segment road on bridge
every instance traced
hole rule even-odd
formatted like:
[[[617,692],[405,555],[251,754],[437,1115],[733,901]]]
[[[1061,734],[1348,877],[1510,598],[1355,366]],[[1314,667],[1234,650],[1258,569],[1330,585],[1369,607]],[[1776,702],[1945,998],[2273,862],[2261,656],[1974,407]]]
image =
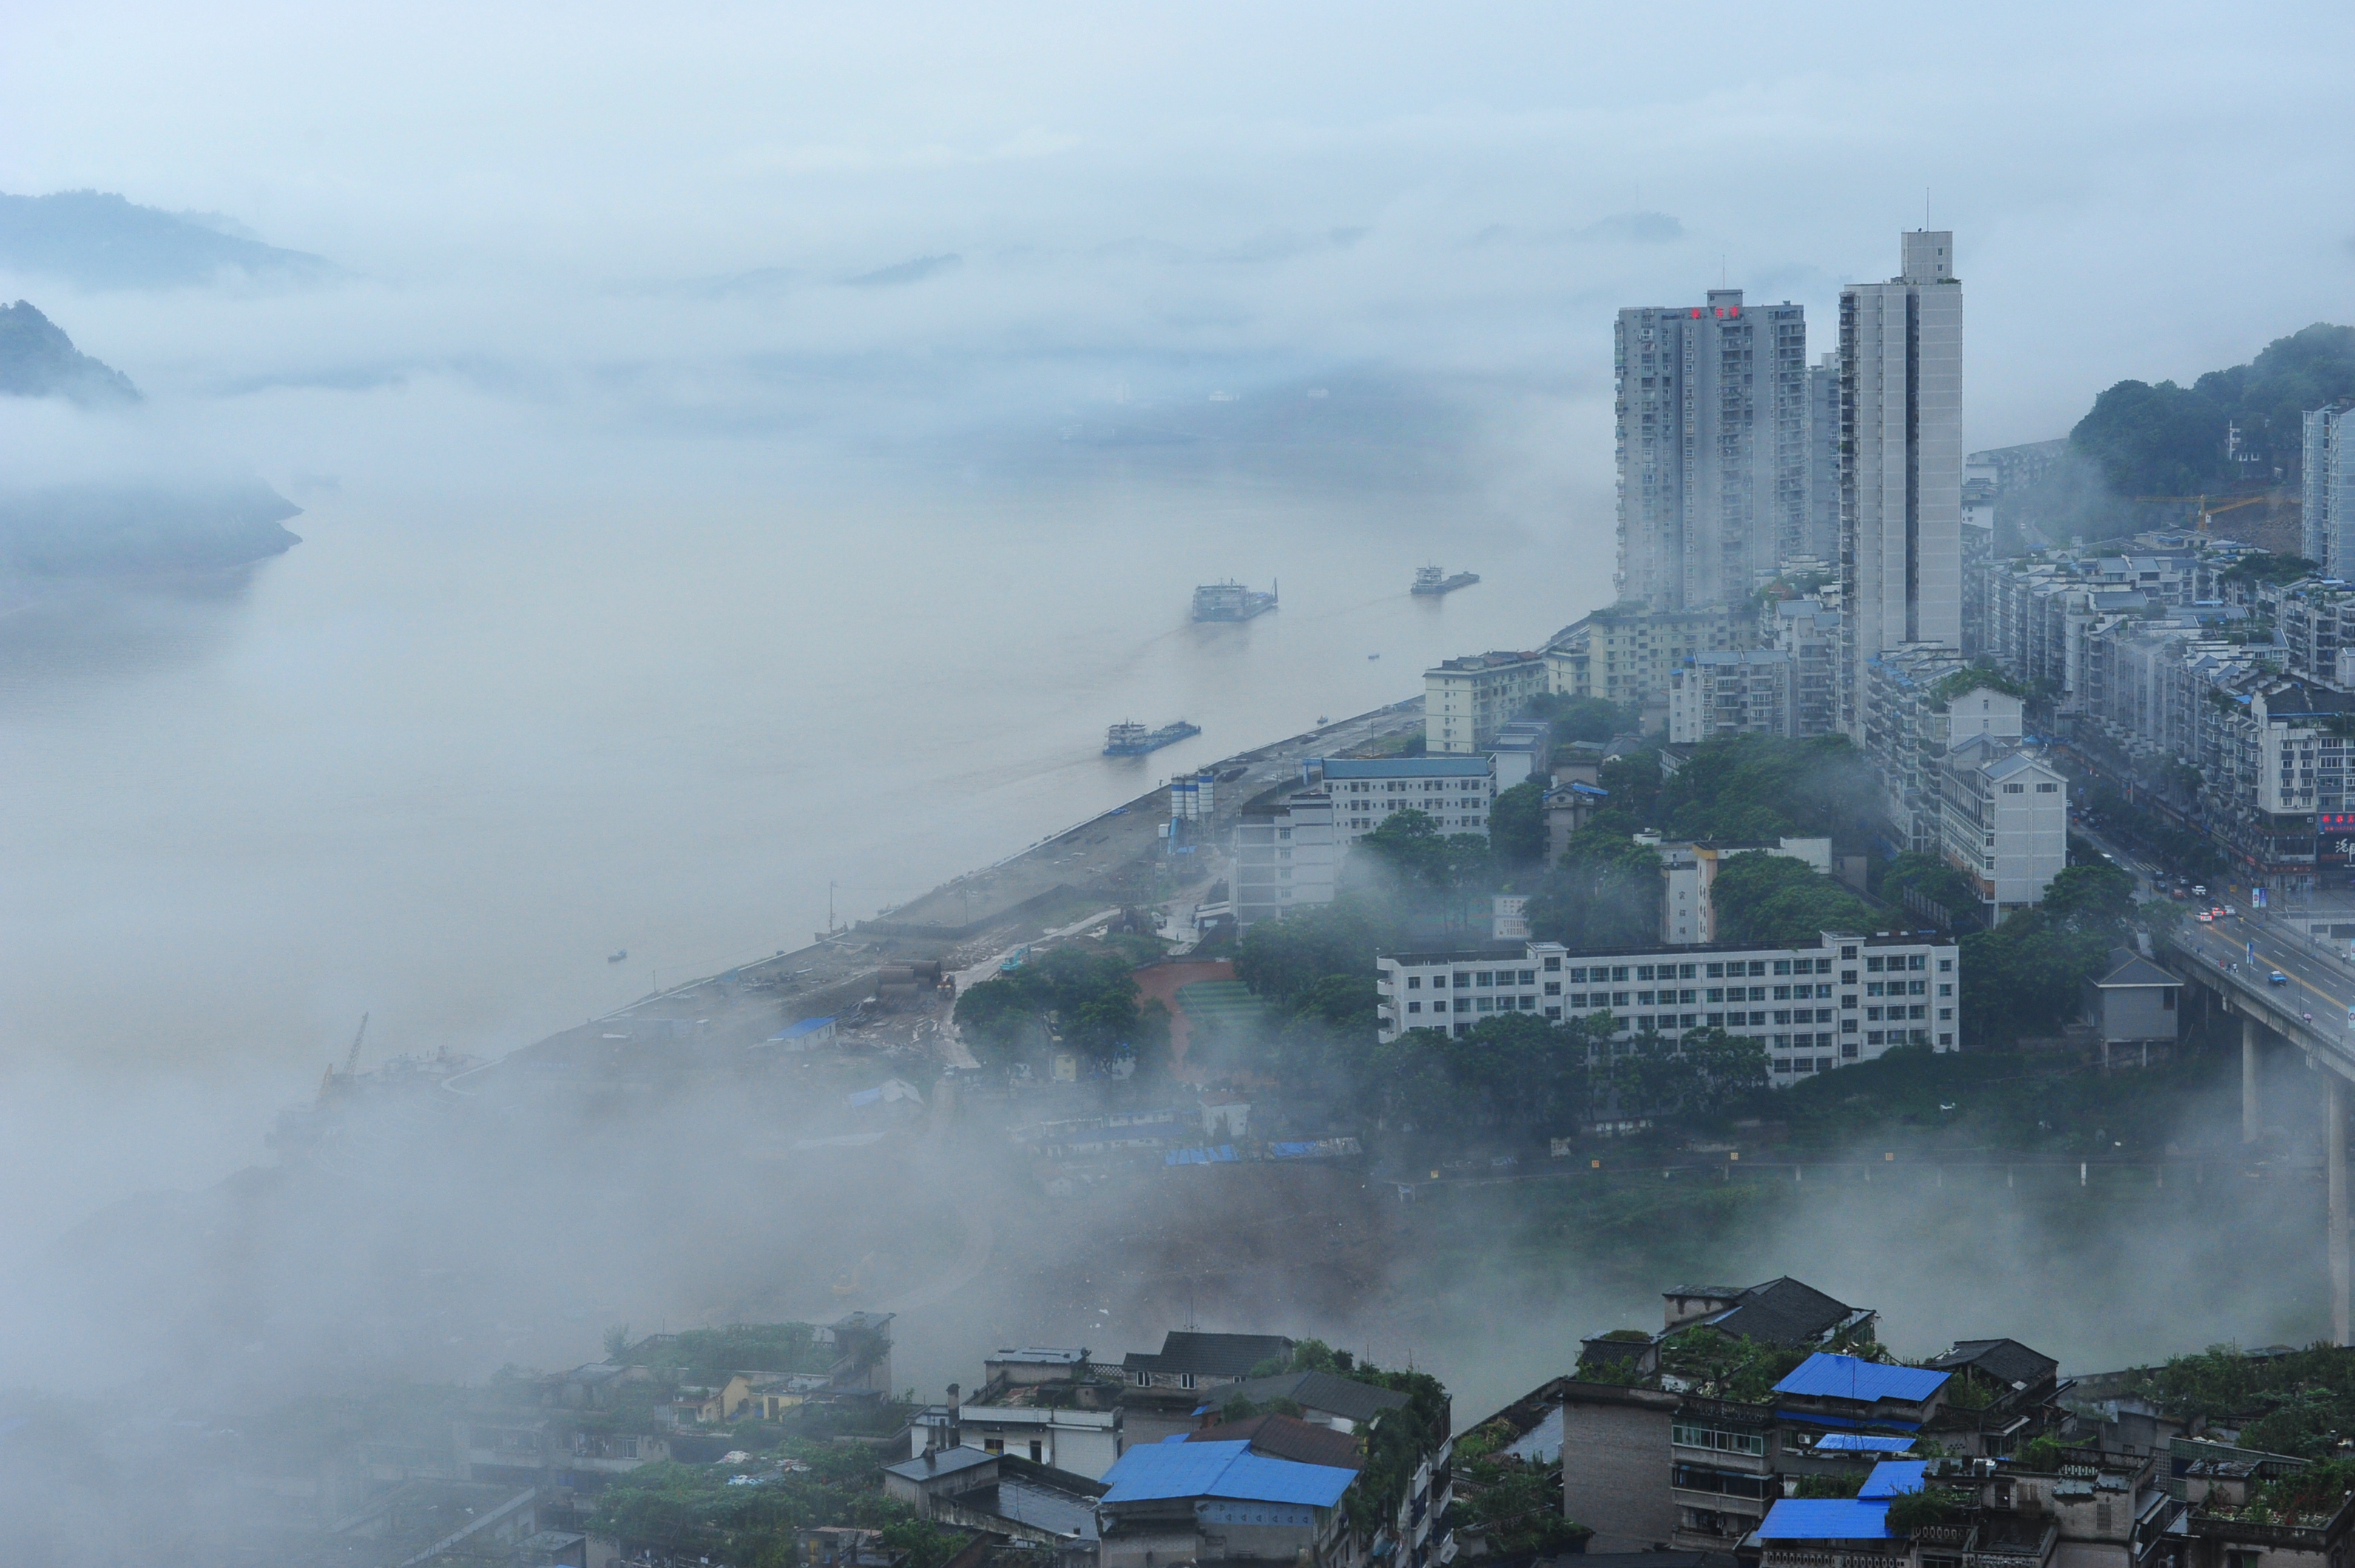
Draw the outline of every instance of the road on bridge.
[[[2174,938],[2179,947],[2206,969],[2218,972],[2237,965],[2239,978],[2271,993],[2276,1004],[2311,1016],[2317,1030],[2346,1029],[2350,1009],[2355,1007],[2355,965],[2331,949],[2319,947],[2304,935],[2245,912],[2220,918],[2211,925],[2188,921]],[[2267,987],[2267,974],[2277,970],[2286,977],[2283,986]],[[2349,1049],[2355,1051],[2355,1037],[2349,1038]]]

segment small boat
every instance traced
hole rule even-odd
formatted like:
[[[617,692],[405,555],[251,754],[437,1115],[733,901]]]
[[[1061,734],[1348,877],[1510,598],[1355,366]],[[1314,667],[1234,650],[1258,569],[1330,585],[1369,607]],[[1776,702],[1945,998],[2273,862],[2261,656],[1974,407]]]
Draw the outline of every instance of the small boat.
[[[610,964],[617,964],[625,961],[629,955],[626,948],[616,951],[609,955],[606,961]]]
[[[1460,588],[1476,584],[1481,581],[1478,574],[1471,572],[1459,572],[1450,576],[1444,575],[1441,567],[1433,565],[1417,569],[1411,592],[1419,596],[1433,596],[1443,595]]]
[[[1369,653],[1367,656],[1369,661],[1374,660],[1379,660],[1382,656],[1378,652],[1376,653]]]

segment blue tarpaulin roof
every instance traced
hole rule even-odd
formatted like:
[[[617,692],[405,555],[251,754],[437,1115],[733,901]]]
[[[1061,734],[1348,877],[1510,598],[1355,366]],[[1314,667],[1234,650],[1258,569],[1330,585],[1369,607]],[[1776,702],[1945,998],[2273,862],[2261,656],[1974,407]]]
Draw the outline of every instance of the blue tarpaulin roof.
[[[802,1019],[770,1038],[775,1040],[791,1040],[819,1030],[837,1022],[836,1018],[826,1017]]]
[[[1337,1503],[1358,1477],[1355,1470],[1293,1462],[1252,1454],[1245,1442],[1170,1442],[1135,1446],[1126,1451],[1103,1477],[1109,1488],[1100,1500],[1105,1504],[1176,1499],[1216,1498],[1329,1507]]]
[[[1775,1392],[1795,1396],[1849,1399],[1868,1403],[1885,1399],[1914,1403],[1930,1398],[1948,1379],[1948,1373],[1868,1361],[1854,1357],[1821,1352],[1814,1354],[1774,1387]]]
[[[1762,1540],[1876,1540],[1887,1538],[1886,1503],[1848,1499],[1784,1499],[1775,1501],[1755,1534]]]
[[[1817,1440],[1814,1446],[1817,1452],[1852,1452],[1902,1454],[1911,1451],[1913,1440],[1902,1437],[1869,1435],[1856,1433],[1830,1433]]]
[[[1922,1489],[1926,1461],[1912,1460],[1908,1461],[1884,1461],[1876,1465],[1858,1494],[1860,1500],[1887,1499],[1901,1494]]]
[[[1214,1163],[1239,1162],[1239,1157],[1231,1145],[1222,1145],[1212,1147],[1190,1147],[1167,1151],[1164,1156],[1165,1166],[1197,1165]]]
[[[1777,1419],[1806,1424],[1834,1427],[1870,1427],[1909,1432],[1918,1431],[1920,1423],[1880,1418],[1859,1420],[1814,1413],[1777,1410]],[[1910,1438],[1906,1445],[1911,1446]]]

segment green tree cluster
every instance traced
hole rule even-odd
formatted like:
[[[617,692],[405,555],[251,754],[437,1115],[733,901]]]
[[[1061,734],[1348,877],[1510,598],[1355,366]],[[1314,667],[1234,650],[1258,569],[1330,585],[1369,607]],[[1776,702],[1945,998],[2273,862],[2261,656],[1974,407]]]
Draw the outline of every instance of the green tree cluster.
[[[1157,999],[1141,1005],[1133,973],[1135,954],[1118,948],[1097,953],[1075,946],[1056,948],[1010,972],[970,987],[957,1000],[954,1016],[960,1030],[986,1059],[999,1062],[1037,1059],[1054,1040],[1096,1060],[1134,1053],[1143,1065],[1164,1059],[1167,1043],[1167,1017]]]
[[[2340,1349],[2321,1342],[2286,1355],[2253,1359],[2232,1345],[2215,1345],[2200,1353],[2175,1357],[2141,1375],[2140,1389],[2170,1413],[2238,1427],[2240,1446],[2312,1459],[2330,1458],[2342,1442],[2355,1436],[2355,1359]]]
[[[2251,363],[2201,375],[2190,387],[2126,380],[2104,391],[2071,432],[2072,447],[2094,461],[2112,490],[2120,496],[2192,495],[2227,488],[2252,477],[2264,483],[2300,473],[2304,411],[2355,393],[2355,327],[2318,323],[2268,345]],[[2238,432],[2240,453],[2228,453],[2228,429]]]
[[[1905,892],[1916,891],[1956,915],[1971,914],[1980,907],[1976,887],[1935,853],[1906,851],[1891,859],[1882,871],[1880,892],[1883,901],[1902,908]]]
[[[794,1442],[780,1456],[806,1467],[749,1486],[730,1485],[731,1476],[753,1467],[687,1467],[671,1461],[645,1466],[615,1478],[599,1496],[588,1527],[593,1533],[619,1541],[627,1553],[646,1550],[677,1558],[701,1556],[743,1568],[796,1568],[795,1531],[824,1525],[880,1530],[890,1548],[911,1552],[911,1568],[937,1568],[965,1543],[967,1537],[920,1520],[911,1509],[880,1494],[876,1451],[865,1445]]]
[[[1483,902],[1497,887],[1497,859],[1488,840],[1475,833],[1444,834],[1436,819],[1417,808],[1396,810],[1358,841],[1339,869],[1338,890],[1388,901],[1401,920],[1459,928],[1465,925],[1476,902]]]
[[[2020,1037],[2055,1035],[2077,1009],[2083,980],[2108,968],[2110,951],[2131,941],[2125,921],[2132,908],[2133,877],[2113,865],[2100,863],[2067,868],[2049,883],[2042,904],[2012,914],[1993,929],[1960,938],[1960,1008],[1963,1044],[1986,1049],[2009,1049]]]
[[[1793,946],[1813,944],[1824,931],[1868,933],[1882,923],[1859,898],[1803,860],[1779,854],[1755,852],[1723,860],[1710,891],[1719,942]]]

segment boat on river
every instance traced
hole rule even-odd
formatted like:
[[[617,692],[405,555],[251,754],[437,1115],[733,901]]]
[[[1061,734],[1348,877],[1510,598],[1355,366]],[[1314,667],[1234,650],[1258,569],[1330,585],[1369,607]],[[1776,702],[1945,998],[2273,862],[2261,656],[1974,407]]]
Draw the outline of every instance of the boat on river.
[[[1441,566],[1433,565],[1418,569],[1410,592],[1419,596],[1439,596],[1478,582],[1482,580],[1477,573],[1464,571],[1445,576]]]
[[[1146,754],[1199,733],[1199,727],[1181,720],[1155,730],[1135,722],[1124,721],[1109,727],[1103,752],[1105,756],[1134,756]]]

